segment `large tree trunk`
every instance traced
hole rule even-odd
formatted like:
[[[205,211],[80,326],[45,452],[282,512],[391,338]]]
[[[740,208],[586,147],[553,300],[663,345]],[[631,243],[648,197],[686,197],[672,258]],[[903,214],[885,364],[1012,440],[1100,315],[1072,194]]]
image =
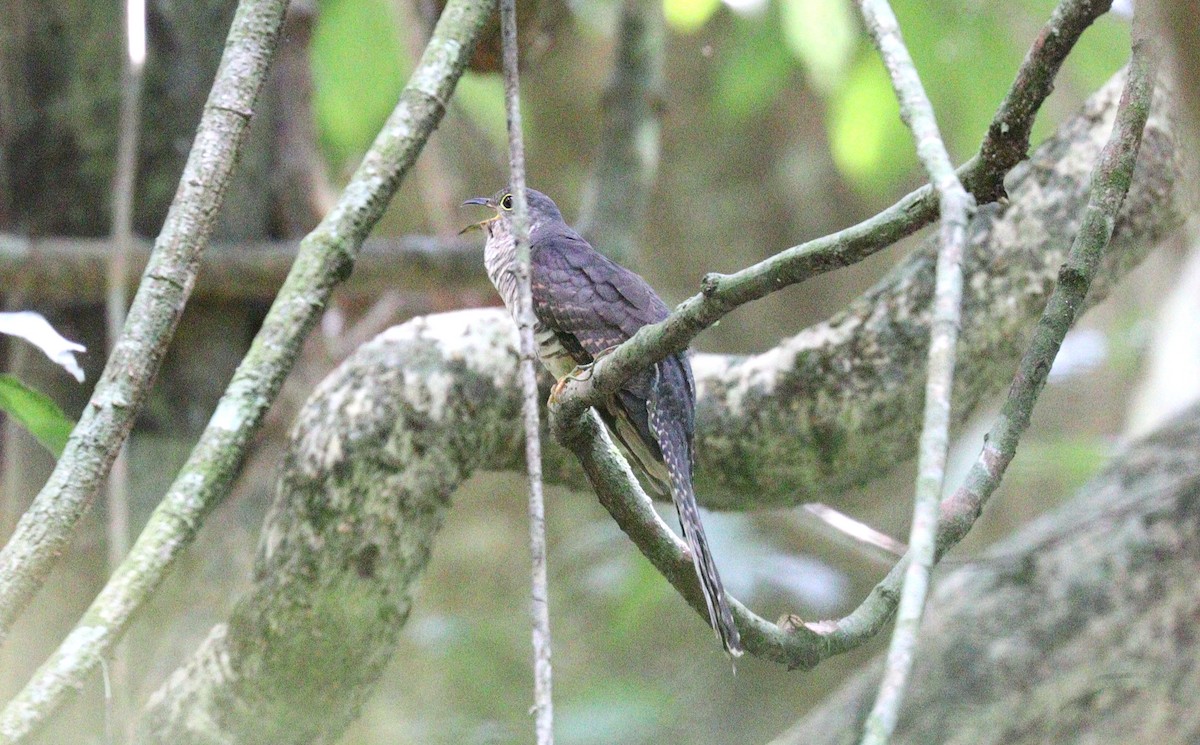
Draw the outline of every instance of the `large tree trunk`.
[[[1200,743],[1200,710],[1196,706],[1200,675],[1197,623],[1200,618],[1200,430],[1200,407],[1193,407],[1154,434],[1133,444],[1062,509],[1035,522],[973,562],[957,566],[952,553],[941,570],[920,639],[914,677],[906,694],[895,743],[1055,744]],[[849,745],[857,742],[878,686],[882,663],[872,664],[773,745]]]

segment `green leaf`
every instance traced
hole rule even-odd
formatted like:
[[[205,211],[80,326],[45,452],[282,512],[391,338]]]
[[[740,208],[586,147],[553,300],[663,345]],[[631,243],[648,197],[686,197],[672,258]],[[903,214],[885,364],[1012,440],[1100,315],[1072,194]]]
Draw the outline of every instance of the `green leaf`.
[[[736,18],[732,36],[725,49],[721,50],[717,72],[714,104],[727,116],[730,124],[740,124],[763,113],[788,85],[788,77],[797,65],[792,55],[780,42],[780,31],[773,15],[766,15],[763,20]]]
[[[16,377],[8,374],[1,374],[0,379],[0,408],[22,424],[31,434],[57,458],[62,452],[75,423],[65,415],[55,402],[44,394],[27,386]]]
[[[683,33],[693,32],[701,28],[718,9],[720,5],[720,0],[663,0],[663,9],[666,22],[676,31]]]
[[[914,149],[899,115],[899,109],[887,73],[877,55],[872,52],[862,54],[844,83],[830,100],[828,117],[829,139],[834,160],[840,171],[856,186],[867,189],[888,186],[911,169],[916,161]]]
[[[784,38],[792,52],[803,62],[813,87],[824,93],[829,93],[842,81],[853,58],[860,34],[849,3],[844,0],[783,0],[781,7],[781,19]]]

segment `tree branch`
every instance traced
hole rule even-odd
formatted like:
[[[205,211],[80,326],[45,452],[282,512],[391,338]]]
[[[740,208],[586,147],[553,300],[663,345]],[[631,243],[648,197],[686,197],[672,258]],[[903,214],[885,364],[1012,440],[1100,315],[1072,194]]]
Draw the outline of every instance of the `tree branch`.
[[[912,131],[918,155],[938,196],[941,221],[924,401],[924,412],[918,451],[918,469],[908,553],[911,557],[905,574],[896,621],[878,696],[864,732],[863,745],[885,745],[894,729],[897,712],[914,659],[916,639],[928,591],[934,559],[939,497],[942,493],[949,440],[953,379],[961,314],[963,249],[968,218],[974,203],[957,178],[937,125],[936,118],[902,38],[896,17],[886,0],[862,0],[860,6],[868,29],[889,72],[900,105],[901,115]]]
[[[177,555],[189,544],[205,517],[227,492],[247,447],[298,354],[303,338],[317,319],[334,287],[351,269],[359,246],[380,216],[442,114],[493,5],[485,0],[461,0],[448,4],[420,63],[403,92],[397,105],[335,207],[305,240],[291,273],[193,451],[128,556],[60,648],[42,665],[28,684],[0,714],[0,744],[24,739],[83,682],[84,676],[106,655],[127,627],[132,616],[158,586]]]
[[[531,568],[531,602],[534,694],[535,738],[536,745],[554,745],[553,719],[551,639],[548,604],[548,587],[540,425],[539,397],[536,368],[538,353],[534,335],[535,317],[533,308],[529,209],[526,192],[525,156],[520,106],[516,4],[516,0],[500,0],[500,11],[506,115],[509,146],[509,187],[513,196],[512,232],[516,250],[515,267],[518,292],[517,324],[518,328],[526,468],[528,472]]]
[[[222,61],[207,102],[177,192],[124,326],[102,375],[49,480],[19,522],[8,544],[0,552],[0,641],[39,588],[64,550],[78,519],[86,512],[141,408],[160,365],[195,280],[200,255],[212,231],[281,27],[286,0],[243,0],[231,27]]]
[[[593,366],[591,375],[581,381],[571,381],[559,398],[556,416],[564,422],[578,421],[589,407],[598,405],[640,369],[684,349],[700,333],[735,308],[828,271],[855,263],[928,225],[936,215],[935,191],[928,185],[910,194],[879,214],[851,228],[784,250],[757,264],[730,275],[710,274],[703,279],[701,293],[680,304],[665,321],[645,327]],[[1023,153],[1027,149],[1032,117],[1052,88],[1053,77],[1080,34],[1111,5],[1111,0],[1062,0],[1030,50],[981,147],[981,152]],[[1019,159],[998,156],[987,159],[978,156],[958,170],[958,175],[980,201],[1003,194],[1004,164],[1011,168]],[[1059,43],[1043,44],[1047,36],[1055,36]]]
[[[377,297],[388,290],[411,291],[490,287],[482,263],[482,251],[479,242],[429,236],[412,235],[396,238],[377,237],[366,240],[359,253],[354,272],[338,291],[357,297]],[[0,286],[10,287],[27,278],[29,301],[93,302],[103,300],[105,269],[114,244],[109,239],[27,237],[0,232]],[[299,241],[282,240],[266,243],[210,245],[206,250],[203,271],[197,276],[192,296],[201,299],[268,301],[276,295],[297,256]],[[130,249],[125,279],[135,283],[147,264],[150,245],[135,239]]]

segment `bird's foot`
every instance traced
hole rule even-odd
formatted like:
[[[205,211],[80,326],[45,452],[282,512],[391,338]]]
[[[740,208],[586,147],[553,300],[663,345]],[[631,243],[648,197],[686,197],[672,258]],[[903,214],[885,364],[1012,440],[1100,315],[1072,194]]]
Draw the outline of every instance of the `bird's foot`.
[[[579,381],[587,380],[591,377],[595,365],[600,359],[614,351],[620,345],[614,345],[601,351],[594,356],[592,362],[578,365],[566,375],[555,383],[551,390],[549,402],[553,404],[562,393],[568,381],[574,380]]]
[[[593,367],[595,363],[593,362],[577,366],[554,384],[551,390],[550,397],[550,402],[553,403],[562,393],[566,386],[568,381],[575,380],[579,381],[586,380],[591,376]]]

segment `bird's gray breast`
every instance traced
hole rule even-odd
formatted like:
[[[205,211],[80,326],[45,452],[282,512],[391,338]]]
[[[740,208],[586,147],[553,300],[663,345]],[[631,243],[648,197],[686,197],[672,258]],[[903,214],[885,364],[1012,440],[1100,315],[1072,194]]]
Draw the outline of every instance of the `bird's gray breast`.
[[[497,231],[489,236],[485,246],[485,269],[514,320],[519,319],[519,291],[516,272],[516,247],[512,234],[507,231]],[[576,363],[552,329],[535,320],[533,331],[539,359],[556,379],[561,379],[576,367]]]

